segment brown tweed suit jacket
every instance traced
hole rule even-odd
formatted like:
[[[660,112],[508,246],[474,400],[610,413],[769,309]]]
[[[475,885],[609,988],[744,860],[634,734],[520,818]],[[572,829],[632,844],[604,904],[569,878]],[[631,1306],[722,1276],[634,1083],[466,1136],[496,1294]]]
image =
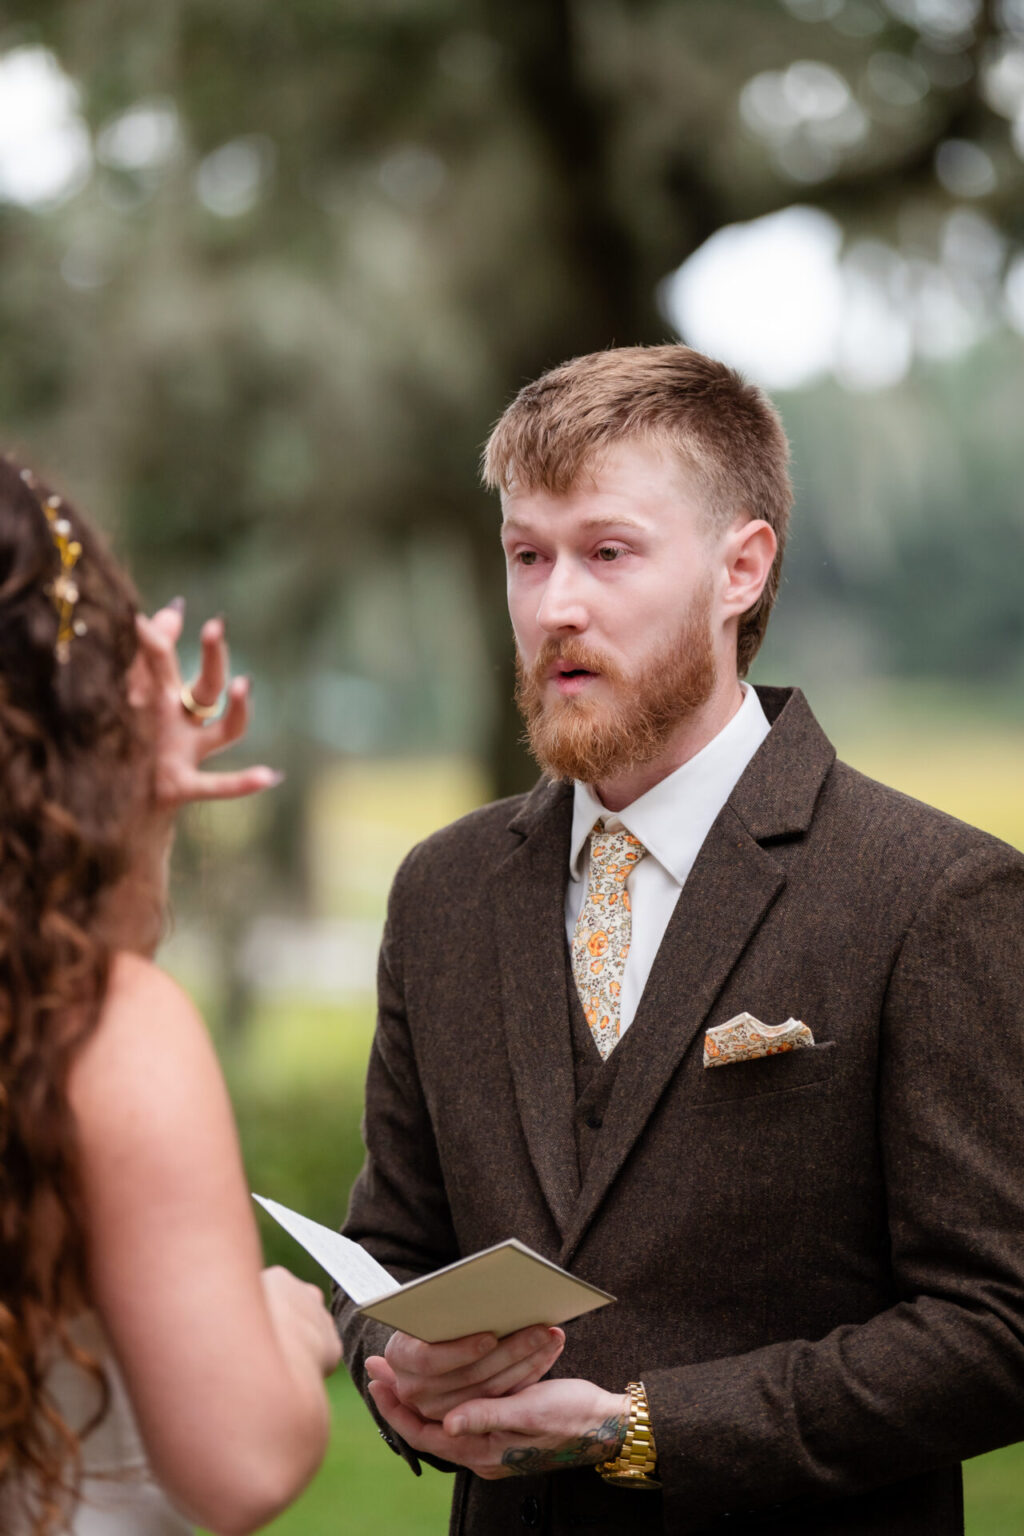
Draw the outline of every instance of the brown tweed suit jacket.
[[[380,961],[380,1020],[367,1081],[367,1164],[353,1192],[347,1231],[404,1278],[513,1235],[619,1297],[617,1304],[571,1324],[558,1372],[619,1390],[632,1378],[646,1382],[659,1453],[662,1494],[609,1488],[590,1470],[492,1482],[458,1474],[451,1529],[467,1536],[507,1536],[531,1528],[556,1533],[802,1533],[817,1536],[949,1536],[962,1530],[959,1460],[1024,1436],[1024,1111],[1022,1107],[1024,858],[1006,846],[842,766],[798,691],[761,689],[772,728],[708,835],[672,918],[634,1022],[618,1048],[614,1088],[599,1125],[580,1123],[569,1023],[563,913],[572,804],[568,787],[543,784],[529,797],[484,807],[413,850],[395,881]],[[708,1071],[702,1067],[702,1031],[746,1009],[772,1024],[795,1015],[813,1028],[814,1048]],[[388,1332],[340,1307],[348,1361],[360,1386],[364,1355],[382,1348]]]

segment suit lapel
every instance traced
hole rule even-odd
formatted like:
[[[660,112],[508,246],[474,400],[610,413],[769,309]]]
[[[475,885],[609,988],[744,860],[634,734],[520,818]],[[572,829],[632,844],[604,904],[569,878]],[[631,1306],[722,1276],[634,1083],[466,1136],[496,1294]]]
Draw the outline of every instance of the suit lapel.
[[[564,1234],[571,1220],[579,1192],[578,1164],[573,1129],[575,1086],[566,986],[564,914],[572,814],[572,792],[568,786],[541,784],[511,826],[525,838],[498,868],[492,886],[496,926],[496,945],[508,1052],[521,1122],[533,1165],[559,1231]]]
[[[760,695],[770,719],[778,719],[711,829],[677,902],[634,1020],[617,1050],[621,1054],[611,1102],[565,1240],[559,1262],[567,1264],[676,1070],[703,1025],[729,975],[786,882],[781,867],[759,840],[797,836],[809,826],[816,801],[835,755],[798,690],[766,690]]]

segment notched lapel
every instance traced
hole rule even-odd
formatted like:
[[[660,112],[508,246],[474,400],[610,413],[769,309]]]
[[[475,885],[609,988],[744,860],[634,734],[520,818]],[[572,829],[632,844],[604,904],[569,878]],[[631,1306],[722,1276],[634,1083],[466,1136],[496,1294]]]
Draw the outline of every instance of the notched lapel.
[[[567,1264],[683,1058],[691,1046],[740,955],[786,881],[778,864],[752,837],[729,804],[712,827],[677,903],[633,1022],[616,1051],[621,1053],[614,1090],[598,1145],[594,1151],[559,1261]]]
[[[512,827],[525,834],[523,842],[501,863],[493,879],[496,944],[507,1045],[521,1122],[532,1162],[560,1233],[565,1235],[579,1194],[578,1166],[573,1130],[575,1085],[566,991],[564,912],[572,812],[572,792],[565,786],[549,786],[535,794]]]

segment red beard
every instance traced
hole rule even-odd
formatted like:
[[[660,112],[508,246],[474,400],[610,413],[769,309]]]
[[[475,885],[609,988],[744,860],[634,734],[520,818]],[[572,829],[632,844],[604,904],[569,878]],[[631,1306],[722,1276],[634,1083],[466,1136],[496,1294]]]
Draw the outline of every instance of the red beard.
[[[644,663],[635,675],[624,674],[581,639],[547,640],[529,673],[517,655],[516,701],[526,724],[529,748],[542,769],[553,778],[595,784],[649,764],[665,749],[679,724],[709,700],[717,680],[710,628],[711,594],[709,588],[698,598],[677,635]],[[602,697],[560,696],[550,687],[550,669],[557,660],[602,675]]]

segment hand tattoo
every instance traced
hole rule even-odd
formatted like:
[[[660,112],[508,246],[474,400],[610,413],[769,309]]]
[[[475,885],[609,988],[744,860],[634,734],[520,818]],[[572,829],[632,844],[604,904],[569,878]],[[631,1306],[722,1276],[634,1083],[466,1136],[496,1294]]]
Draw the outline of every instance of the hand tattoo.
[[[625,1437],[629,1414],[623,1413],[608,1418],[598,1427],[555,1449],[529,1448],[507,1448],[502,1456],[502,1464],[516,1475],[532,1475],[577,1467],[592,1466],[614,1457],[620,1449]]]

